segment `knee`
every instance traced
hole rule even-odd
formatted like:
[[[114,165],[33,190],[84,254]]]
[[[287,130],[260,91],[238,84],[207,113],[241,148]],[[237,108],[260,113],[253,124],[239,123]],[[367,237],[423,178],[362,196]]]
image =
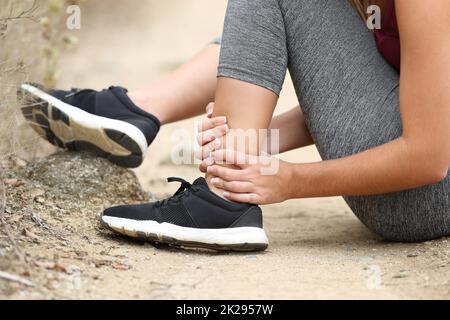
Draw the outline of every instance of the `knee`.
[[[421,242],[430,240],[441,237],[434,232],[427,231],[425,228],[411,225],[402,221],[398,221],[397,223],[392,223],[388,225],[383,225],[363,222],[370,230],[379,236],[384,240],[394,242]]]
[[[388,201],[385,196],[381,197],[371,197],[371,199],[354,199],[347,201],[354,213],[365,226],[385,240],[396,242],[419,242],[426,241],[449,235],[450,235],[450,216],[445,205],[436,207],[428,205],[412,204],[401,202]]]

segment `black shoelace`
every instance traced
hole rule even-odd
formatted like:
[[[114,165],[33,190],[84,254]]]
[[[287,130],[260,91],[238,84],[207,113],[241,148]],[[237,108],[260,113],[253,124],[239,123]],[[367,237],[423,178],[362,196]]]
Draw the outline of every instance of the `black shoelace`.
[[[175,177],[171,177],[167,178],[168,183],[175,182],[179,182],[182,184],[181,185],[174,195],[170,197],[160,201],[155,202],[155,206],[159,207],[168,205],[172,203],[176,203],[180,201],[181,199],[189,194],[193,191],[195,192],[197,190],[195,186],[181,178]]]

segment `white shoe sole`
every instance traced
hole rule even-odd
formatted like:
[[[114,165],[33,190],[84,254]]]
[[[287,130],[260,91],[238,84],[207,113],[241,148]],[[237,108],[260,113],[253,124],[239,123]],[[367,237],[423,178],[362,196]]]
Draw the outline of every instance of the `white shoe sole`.
[[[93,152],[97,155],[106,158],[112,162],[125,167],[137,167],[142,163],[144,155],[147,149],[147,141],[141,130],[132,124],[123,121],[111,119],[91,114],[68,104],[52,96],[41,89],[30,84],[22,84],[18,91],[26,104],[22,109],[23,114],[35,131],[52,143],[60,147],[75,151],[86,151]]]
[[[260,251],[265,250],[268,246],[268,240],[264,230],[256,227],[244,227],[220,229],[200,229],[183,227],[167,223],[159,223],[155,221],[140,221],[129,219],[107,216],[102,216],[101,219],[102,224],[116,232],[130,237],[148,240],[158,243],[163,243],[176,246],[203,248],[218,250],[245,251]]]

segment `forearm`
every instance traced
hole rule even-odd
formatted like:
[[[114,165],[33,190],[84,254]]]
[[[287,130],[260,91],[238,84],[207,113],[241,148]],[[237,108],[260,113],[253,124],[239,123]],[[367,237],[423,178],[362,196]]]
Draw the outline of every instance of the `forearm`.
[[[439,182],[446,177],[446,171],[434,165],[433,156],[420,151],[406,142],[402,137],[391,142],[373,149],[341,159],[332,160],[309,164],[289,164],[287,171],[290,187],[288,198],[326,197],[331,196],[344,196],[349,195],[356,196],[382,194],[410,189]]]
[[[313,141],[306,125],[304,117],[299,106],[298,106],[290,110],[273,118],[269,128],[267,145],[269,154],[276,154],[307,146],[313,144]],[[272,140],[273,134],[272,129],[278,129],[279,131],[278,150],[272,150],[276,147],[276,142]]]

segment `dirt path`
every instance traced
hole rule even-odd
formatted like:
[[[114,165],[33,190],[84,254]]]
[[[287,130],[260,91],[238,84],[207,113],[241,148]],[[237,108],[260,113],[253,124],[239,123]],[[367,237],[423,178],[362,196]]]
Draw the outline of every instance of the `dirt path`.
[[[260,254],[213,253],[202,251],[159,248],[113,235],[99,226],[95,217],[96,211],[113,200],[96,197],[92,199],[90,195],[85,200],[86,206],[80,212],[72,212],[67,208],[55,209],[56,204],[66,203],[56,196],[51,207],[46,209],[46,204],[32,203],[32,207],[52,229],[61,231],[60,238],[36,223],[26,213],[23,218],[35,239],[26,232],[19,237],[21,246],[31,261],[42,261],[32,265],[31,275],[27,277],[38,285],[31,288],[0,280],[0,296],[11,298],[220,298],[384,298],[450,298],[450,241],[445,239],[419,244],[401,244],[385,243],[366,229],[350,212],[340,198],[302,200],[264,207],[265,225],[271,243],[268,251]],[[82,12],[83,18],[79,48],[65,56],[61,65],[60,85],[101,88],[114,84],[135,87],[158,77],[180,64],[221,30],[226,0],[157,1],[119,0],[110,8],[111,2],[92,1]],[[176,143],[171,137],[173,130],[181,127],[192,128],[193,119],[163,128],[157,140],[151,147],[144,165],[135,171],[143,188],[159,198],[176,191],[177,185],[167,185],[164,179],[168,176],[180,176],[191,180],[199,175],[194,166],[174,166],[168,161],[171,147]],[[2,248],[0,256],[2,270],[24,273],[20,263],[11,261],[11,251]],[[319,158],[313,147],[282,156],[289,160],[313,161]],[[296,101],[292,86],[286,85],[277,113],[294,105]],[[136,201],[139,196],[124,189],[120,200],[129,195],[128,201]],[[123,172],[117,173],[121,177],[126,176],[129,181],[125,186],[134,186],[133,178]],[[35,198],[24,196],[28,204]],[[55,186],[51,186],[48,192],[53,192]]]
[[[263,253],[224,253],[196,250],[184,250],[130,240],[106,230],[99,224],[98,215],[103,208],[115,204],[145,202],[152,196],[141,190],[138,182],[132,172],[114,166],[105,160],[63,152],[24,167],[9,167],[6,180],[7,204],[4,216],[19,250],[18,256],[7,237],[1,232],[0,243],[0,270],[19,276],[34,284],[30,287],[0,279],[0,298],[19,299],[61,298],[65,299],[114,298],[162,299],[183,298],[255,298],[442,298],[449,298],[450,257],[450,243],[447,239],[421,244],[391,244],[382,242],[363,227],[349,212],[339,199],[294,201],[264,208],[266,229],[271,242],[269,249]],[[156,181],[151,190],[164,190],[161,182]]]

